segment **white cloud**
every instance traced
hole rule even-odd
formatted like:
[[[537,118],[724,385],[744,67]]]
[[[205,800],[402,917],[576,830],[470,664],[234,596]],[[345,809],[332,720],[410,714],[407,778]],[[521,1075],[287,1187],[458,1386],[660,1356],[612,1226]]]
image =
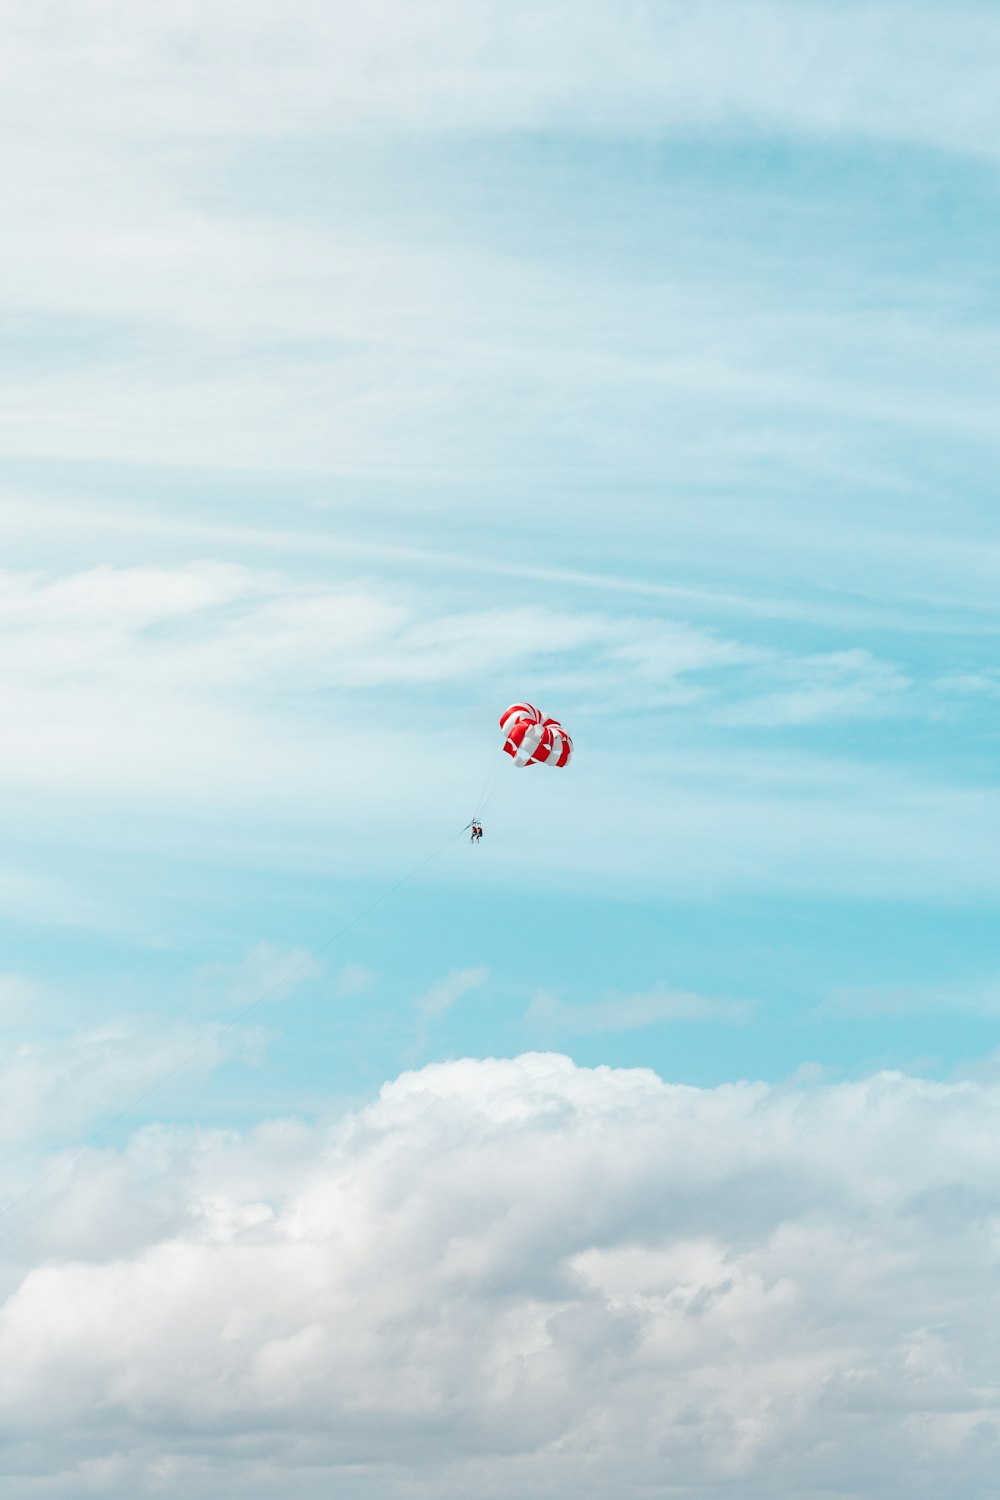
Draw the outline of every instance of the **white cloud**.
[[[333,11],[310,0],[283,5],[229,1],[125,12],[111,0],[91,0],[72,11],[8,0],[5,93],[9,118],[33,110],[56,131],[72,125],[82,137],[128,129],[141,140],[315,130],[336,123],[380,129],[548,129],[765,128],[828,134],[851,132],[985,151],[996,137],[997,109],[990,70],[1000,41],[990,8],[965,3],[946,18],[930,6],[793,4],[786,0],[718,0],[700,7],[635,0],[610,14],[601,4],[555,0],[497,6],[460,0],[352,0]]]
[[[484,984],[488,976],[488,970],[482,966],[452,971],[441,980],[432,985],[419,1002],[419,1009],[422,1016],[429,1018],[437,1017],[454,1006],[467,995]]]
[[[13,972],[1,972],[0,977],[0,1025],[4,1026],[13,1021],[19,1021],[32,1014],[37,1015],[44,1002],[40,987],[33,981],[20,974]]]
[[[442,245],[408,194],[386,187],[399,218],[388,227],[350,209],[357,181],[342,195],[318,172],[308,211],[206,190],[206,180],[232,186],[266,141],[287,143],[292,160],[270,170],[296,177],[296,133],[335,159],[357,146],[359,125],[389,137],[486,131],[701,132],[914,140],[992,154],[999,130],[993,78],[999,33],[987,10],[963,8],[961,23],[886,5],[850,9],[786,3],[634,4],[612,17],[602,5],[559,2],[502,9],[468,0],[428,4],[227,4],[124,16],[114,0],[87,0],[74,11],[9,0],[0,103],[8,118],[5,231],[0,249],[0,299],[34,351],[44,345],[32,320],[55,320],[55,359],[0,372],[0,433],[8,453],[392,478],[473,476],[530,459],[576,473],[647,478],[650,464],[671,479],[744,474],[778,452],[811,471],[845,470],[844,432],[801,432],[801,415],[943,425],[993,436],[995,406],[981,372],[992,356],[992,331],[973,330],[918,288],[909,320],[871,306],[899,296],[897,279],[880,300],[854,289],[864,317],[851,321],[836,304],[788,318],[793,276],[746,281],[752,251],[743,246],[728,285],[705,270],[719,246],[637,290],[627,269],[605,264],[597,277],[569,252],[557,269],[463,235]],[[647,332],[670,327],[669,346]]]
[[[990,698],[1000,697],[1000,672],[996,668],[981,672],[954,673],[937,679],[933,685],[942,692],[968,696],[984,696]]]
[[[193,563],[172,568],[102,567],[58,577],[0,574],[0,643],[7,645],[0,674],[7,726],[0,748],[0,790],[122,802],[222,822],[253,809],[253,826],[261,830],[283,818],[397,821],[415,782],[454,801],[454,774],[474,758],[468,714],[449,730],[429,696],[443,687],[451,696],[448,717],[455,724],[454,694],[477,682],[515,683],[558,684],[558,701],[601,701],[603,713],[641,703],[649,711],[651,681],[661,688],[758,660],[762,653],[678,622],[535,606],[456,608],[443,597],[368,585],[314,586],[272,573],[221,564]],[[495,709],[480,721],[480,745],[492,743]],[[399,692],[427,695],[417,710],[400,706]]]
[[[905,695],[913,685],[911,679],[892,664],[878,659],[864,649],[849,649],[768,664],[773,677],[790,679],[791,685],[725,708],[722,714],[730,723],[767,726],[778,728],[897,713],[905,708]]]
[[[530,1494],[551,1500],[660,1491],[682,1497],[794,1494],[909,1496],[918,1490],[986,1499],[1000,1458],[1000,1389],[995,1370],[998,1087],[985,1084],[935,1084],[892,1073],[845,1085],[670,1087],[646,1071],[584,1070],[555,1055],[432,1066],[385,1086],[378,1101],[325,1133],[276,1123],[247,1135],[142,1131],[124,1154],[92,1153],[76,1169],[72,1215],[47,1220],[60,1250],[14,1285],[0,1315],[0,1395],[5,1427],[5,1494],[137,1496],[182,1483],[187,1497],[346,1494],[389,1500]]]
[[[1000,980],[995,975],[956,984],[953,979],[935,984],[921,984],[893,987],[854,987],[835,990],[811,1013],[816,1017],[839,1016],[852,1018],[925,1015],[968,1015],[994,1017],[1000,1015]]]
[[[270,1001],[290,999],[300,986],[324,973],[324,965],[306,949],[285,949],[268,942],[256,943],[237,963],[215,963],[205,966],[197,977],[216,1005],[220,993],[241,1007],[266,999]]]
[[[391,836],[403,871],[470,816],[500,704],[526,692],[565,720],[578,745],[572,771],[504,783],[503,821],[490,835],[488,872],[505,880],[595,880],[667,890],[813,889],[923,895],[947,878],[954,892],[994,890],[998,799],[988,786],[964,790],[899,766],[865,766],[833,754],[766,754],[747,731],[775,724],[931,710],[899,668],[861,649],[798,657],[674,620],[532,604],[501,610],[389,585],[304,582],[276,572],[193,562],[169,568],[97,568],[57,577],[6,573],[0,581],[0,635],[5,731],[0,743],[0,790],[8,830],[105,846],[212,851],[213,858],[243,858],[251,848],[294,866],[385,870],[383,844]],[[34,920],[108,925],[91,899],[10,873],[10,900]],[[525,869],[522,843],[528,831],[547,860]],[[114,920],[145,932],[125,904]]]
[[[660,687],[689,689],[694,676],[750,701],[731,711],[741,722],[770,717],[794,698],[802,717],[877,713],[909,685],[899,669],[858,648],[796,658],[654,614],[625,616],[533,604],[456,608],[441,596],[357,583],[317,586],[277,574],[226,564],[193,563],[167,568],[103,566],[57,578],[0,573],[0,639],[9,644],[0,683],[11,706],[21,698],[30,711],[12,715],[5,748],[16,753],[20,735],[31,735],[26,763],[40,769],[46,765],[45,740],[71,741],[75,725],[77,758],[89,735],[101,736],[101,752],[113,760],[115,738],[155,720],[143,767],[177,760],[180,743],[170,743],[168,756],[156,755],[155,739],[192,735],[191,714],[204,720],[197,741],[208,742],[219,706],[253,704],[334,689],[422,688],[519,673],[600,699],[603,708],[656,706]],[[760,700],[760,686],[790,681],[796,686]],[[54,713],[66,718],[58,736],[52,735]],[[171,736],[169,717],[180,719]]]
[[[262,1035],[250,1025],[226,1032],[224,1021],[179,1023],[165,1031],[151,1021],[126,1018],[89,1026],[46,1031],[40,1000],[44,992],[34,988],[33,1027],[24,1029],[21,1041],[8,1039],[0,1061],[0,1094],[5,1102],[0,1122],[0,1138],[9,1146],[16,1144],[30,1148],[105,1125],[109,1115],[129,1106],[130,1102],[183,1069],[182,1087],[191,1084],[235,1054],[251,1060],[261,1053]],[[34,1173],[33,1161],[17,1166],[22,1177]],[[23,995],[27,987],[22,982],[16,989]]]
[[[348,998],[368,993],[375,988],[378,976],[375,971],[361,964],[349,963],[341,969],[334,982],[334,992],[338,998]]]
[[[612,993],[597,1001],[571,1004],[543,991],[536,994],[524,1018],[532,1032],[544,1035],[581,1035],[639,1029],[660,1023],[681,1022],[712,1022],[745,1023],[750,1019],[753,1008],[749,1002],[703,996],[696,993],[676,990],[659,983],[644,993],[632,994]]]
[[[71,881],[36,874],[21,868],[0,869],[0,903],[8,919],[21,923],[86,928],[120,933],[130,925],[121,912],[95,898],[89,890],[75,889]],[[129,935],[138,936],[134,928]]]

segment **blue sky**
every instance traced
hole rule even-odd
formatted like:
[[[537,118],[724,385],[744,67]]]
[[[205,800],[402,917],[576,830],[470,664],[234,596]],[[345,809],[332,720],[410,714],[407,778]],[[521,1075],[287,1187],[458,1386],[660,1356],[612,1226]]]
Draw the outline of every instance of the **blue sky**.
[[[258,948],[311,948],[470,814],[499,706],[528,692],[572,725],[579,751],[570,777],[510,785],[475,859],[462,847],[349,936],[292,1006],[258,1019],[282,1036],[267,1075],[285,1097],[356,1077],[359,1048],[375,1080],[409,1060],[524,1046],[536,988],[573,1005],[665,987],[749,1003],[752,1016],[633,1025],[556,1038],[581,1058],[648,1063],[692,1081],[781,1076],[805,1060],[848,1071],[880,1062],[956,1067],[992,1042],[980,995],[995,978],[996,523],[992,496],[995,177],[990,163],[907,139],[859,140],[855,130],[796,132],[762,120],[726,126],[486,128],[473,112],[463,128],[249,130],[181,144],[102,136],[93,148],[142,179],[150,205],[129,287],[100,258],[130,251],[111,225],[38,303],[9,309],[8,386],[25,415],[12,445],[5,550],[13,580],[9,628],[39,642],[18,686],[49,745],[41,768],[30,742],[4,779],[11,877],[26,872],[52,894],[11,913],[17,966],[57,987],[93,987],[93,1004],[186,1011],[193,975]],[[428,1033],[417,1000],[444,972],[473,965],[490,977]],[[379,973],[363,1003],[333,1003],[337,967],[357,963]],[[253,664],[274,612],[297,612],[296,633]],[[63,629],[91,643],[78,678],[55,662]],[[838,997],[867,989],[895,997],[866,1007]],[[332,765],[356,759],[346,797]],[[149,604],[115,604],[131,588]]]
[[[213,5],[126,14],[94,0],[71,12],[11,3],[4,100],[10,228],[0,246],[1,656],[6,728],[0,744],[0,1007],[16,1126],[6,1186],[16,1193],[204,1043],[205,1050],[106,1138],[109,1162],[155,1132],[332,1128],[410,1071],[448,1092],[434,1066],[557,1052],[585,1071],[644,1069],[715,1099],[744,1080],[777,1090],[859,1088],[884,1070],[951,1099],[994,1078],[1000,997],[995,911],[1000,894],[997,269],[998,21],[986,5],[588,4]],[[471,818],[502,707],[524,697],[563,720],[577,744],[567,772],[510,772],[474,851],[460,838],[310,964],[302,961]],[[288,986],[214,1043],[217,1029],[293,970]],[[154,1482],[127,1465],[94,1481],[100,1494]]]

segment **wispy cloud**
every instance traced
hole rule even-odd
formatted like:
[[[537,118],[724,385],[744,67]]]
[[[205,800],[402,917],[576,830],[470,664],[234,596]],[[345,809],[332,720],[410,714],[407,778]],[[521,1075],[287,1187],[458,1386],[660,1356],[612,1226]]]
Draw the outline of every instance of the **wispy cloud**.
[[[296,0],[280,18],[272,5],[219,3],[200,12],[135,12],[123,24],[109,0],[88,0],[85,31],[59,26],[25,2],[13,6],[7,64],[10,110],[32,103],[52,110],[53,125],[78,118],[72,106],[84,96],[93,102],[84,136],[133,125],[141,137],[171,133],[190,137],[327,128],[334,122],[386,129],[645,129],[681,126],[806,130],[825,135],[851,132],[984,151],[995,134],[996,106],[989,65],[1000,43],[989,7],[964,3],[949,26],[933,7],[794,5],[782,0],[745,5],[729,0],[696,9],[680,4],[629,3],[612,18],[600,4],[557,0],[509,7],[501,19],[492,7],[449,0],[344,5],[335,18],[303,0]],[[956,74],[967,80],[964,92],[954,90]]]
[[[39,1174],[39,1152],[87,1133],[90,1128],[100,1128],[146,1091],[183,1068],[184,1076],[174,1088],[190,1088],[234,1055],[246,1061],[260,1060],[263,1046],[263,1034],[249,1025],[223,1033],[218,1022],[180,1022],[166,1029],[155,1021],[133,1015],[88,1026],[68,1027],[56,1034],[44,1035],[36,1025],[30,1038],[6,1049],[0,1064],[0,1080],[5,1106],[0,1134],[23,1154],[8,1160],[5,1190],[12,1197],[29,1187]]]
[[[203,967],[196,977],[197,983],[213,1006],[218,1004],[221,995],[241,1007],[266,997],[270,1001],[291,998],[300,987],[324,974],[324,965],[304,949],[284,949],[268,942],[258,942],[236,963],[215,963]]]
[[[857,1020],[926,1015],[995,1017],[1000,1015],[1000,978],[990,976],[960,983],[950,980],[936,984],[922,984],[841,988],[832,992],[809,1014],[816,1019],[836,1018]]]
[[[659,984],[640,994],[611,993],[599,1000],[579,1003],[569,1003],[549,993],[540,992],[535,995],[524,1017],[525,1024],[532,1033],[546,1037],[597,1034],[631,1030],[664,1023],[683,1022],[745,1024],[752,1018],[754,1005],[747,1001],[707,997],[691,992],[675,990],[664,984]]]
[[[943,693],[964,696],[983,696],[989,698],[1000,697],[1000,668],[993,668],[985,671],[950,674],[937,679],[932,685]]]
[[[893,664],[878,660],[867,650],[854,649],[770,664],[771,676],[789,678],[789,685],[722,709],[723,716],[731,723],[779,727],[810,724],[832,720],[898,714],[906,711],[905,695],[913,685],[911,680]]]
[[[371,992],[375,987],[378,977],[375,971],[364,965],[356,963],[351,963],[344,966],[336,977],[334,983],[334,992],[338,998],[351,998]]]
[[[482,987],[488,978],[488,969],[480,966],[453,971],[430,987],[419,1002],[419,1009],[422,1016],[427,1019],[438,1017],[453,1007],[473,991]]]
[[[579,740],[572,776],[522,783],[505,824],[515,840],[525,820],[568,817],[544,875],[623,880],[668,879],[691,889],[784,883],[903,891],[937,882],[945,860],[956,889],[982,888],[995,803],[991,791],[907,762],[868,764],[829,735],[796,749],[788,732],[910,718],[932,726],[942,698],[915,674],[863,647],[797,654],[756,629],[722,632],[661,614],[573,608],[571,602],[500,605],[383,581],[328,583],[282,571],[206,562],[165,567],[101,567],[58,575],[7,573],[0,578],[0,640],[7,646],[0,678],[8,719],[0,750],[0,792],[7,800],[8,824],[80,837],[130,840],[145,849],[178,838],[219,841],[253,839],[307,858],[319,827],[341,829],[333,862],[371,861],[371,829],[401,826],[416,839],[437,808],[463,821],[495,729],[497,705],[526,690],[567,719]],[[500,843],[489,869],[519,884],[533,875]],[[568,815],[581,796],[589,809],[586,825]],[[130,806],[129,820],[108,817],[108,808]],[[412,786],[423,788],[415,815]]]
[[[0,1025],[6,1026],[12,1021],[22,1022],[31,1018],[37,1019],[44,1001],[40,986],[25,976],[15,972],[0,973]]]
[[[96,896],[88,889],[79,886],[67,875],[52,875],[10,865],[6,869],[0,868],[0,908],[8,920],[23,924],[99,931],[133,939],[143,935],[139,926],[124,915],[119,908]]]

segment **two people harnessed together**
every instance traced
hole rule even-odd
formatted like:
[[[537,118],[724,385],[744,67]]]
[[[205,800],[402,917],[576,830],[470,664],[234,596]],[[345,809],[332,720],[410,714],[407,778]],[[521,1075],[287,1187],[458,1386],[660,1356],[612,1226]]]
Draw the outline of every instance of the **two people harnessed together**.
[[[481,823],[477,820],[473,820],[471,827],[470,843],[478,843],[481,839],[483,835],[483,831]]]

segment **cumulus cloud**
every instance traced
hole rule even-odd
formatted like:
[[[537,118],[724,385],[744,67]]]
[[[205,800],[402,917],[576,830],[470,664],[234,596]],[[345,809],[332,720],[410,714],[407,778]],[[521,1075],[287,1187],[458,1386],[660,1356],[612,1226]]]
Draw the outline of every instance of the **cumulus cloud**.
[[[996,1249],[1000,1223],[994,1144],[1000,1120],[1000,1087],[885,1074],[856,1083],[675,1088],[646,1071],[582,1070],[562,1056],[532,1054],[515,1060],[438,1064],[385,1085],[378,1100],[327,1130],[275,1122],[246,1135],[144,1130],[123,1153],[90,1154],[74,1176],[76,1215],[88,1197],[103,1204],[104,1239],[68,1244],[16,1278],[0,1314],[0,1402],[5,1428],[5,1495],[157,1494],[322,1496],[427,1497],[661,1494],[711,1496],[958,1494],[987,1499],[1000,1456],[1000,1384],[995,1373]]]

